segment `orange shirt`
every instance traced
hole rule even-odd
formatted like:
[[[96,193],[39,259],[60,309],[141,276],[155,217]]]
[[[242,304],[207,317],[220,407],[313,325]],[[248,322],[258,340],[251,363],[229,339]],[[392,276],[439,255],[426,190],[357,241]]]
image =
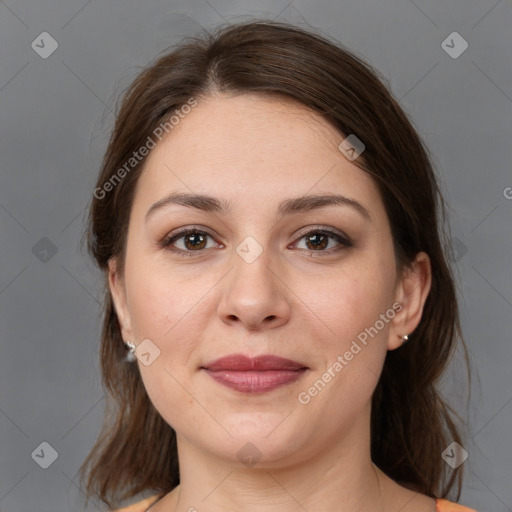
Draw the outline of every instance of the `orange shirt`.
[[[476,512],[475,510],[449,501],[444,499],[440,498],[436,500],[436,512]],[[145,512],[150,505],[156,501],[157,496],[152,496],[136,503],[126,508],[120,509],[115,512]]]
[[[475,510],[449,501],[444,499],[436,499],[436,512],[476,512]]]

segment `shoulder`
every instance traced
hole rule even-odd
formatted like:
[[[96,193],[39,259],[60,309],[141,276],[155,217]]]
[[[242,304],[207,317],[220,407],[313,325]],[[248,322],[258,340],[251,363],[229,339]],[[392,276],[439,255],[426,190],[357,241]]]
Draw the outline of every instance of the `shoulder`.
[[[158,497],[159,496],[155,495],[142,500],[127,507],[121,508],[123,509],[118,509],[113,512],[145,512],[153,503],[157,501]]]
[[[474,510],[459,504],[457,504],[447,500],[438,498],[436,501],[436,512],[478,512]]]

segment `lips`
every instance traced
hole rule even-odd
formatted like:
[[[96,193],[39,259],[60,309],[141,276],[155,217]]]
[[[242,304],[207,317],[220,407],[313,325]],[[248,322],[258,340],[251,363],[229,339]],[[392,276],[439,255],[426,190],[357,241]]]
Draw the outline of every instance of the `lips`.
[[[295,361],[271,355],[264,355],[253,358],[238,354],[234,354],[215,360],[200,368],[219,383],[232,389],[247,393],[257,393],[266,392],[299,379],[308,370],[307,366]]]
[[[223,357],[205,365],[203,368],[213,371],[225,370],[228,371],[254,371],[277,370],[298,370],[308,367],[298,362],[272,355],[264,355],[253,358],[238,354],[234,354],[229,356]]]

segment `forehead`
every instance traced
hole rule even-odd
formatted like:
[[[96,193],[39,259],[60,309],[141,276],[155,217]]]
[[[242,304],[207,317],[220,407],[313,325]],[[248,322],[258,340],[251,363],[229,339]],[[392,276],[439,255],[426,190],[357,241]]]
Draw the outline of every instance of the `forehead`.
[[[342,156],[337,146],[345,137],[318,114],[294,102],[277,98],[246,94],[235,96],[219,95],[203,99],[173,127],[172,131],[151,151],[139,181],[137,197],[145,203],[157,201],[167,194],[177,191],[209,194],[245,207],[255,206],[305,194],[338,193],[355,197],[370,208],[382,207],[376,185],[368,174]]]

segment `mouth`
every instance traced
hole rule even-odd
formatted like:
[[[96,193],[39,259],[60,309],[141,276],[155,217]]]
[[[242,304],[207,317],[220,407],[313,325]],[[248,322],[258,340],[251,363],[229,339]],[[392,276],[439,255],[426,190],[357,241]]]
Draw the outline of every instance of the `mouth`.
[[[210,377],[220,384],[240,392],[249,393],[263,393],[294,382],[301,378],[309,368],[301,363],[271,355],[265,355],[252,358],[237,353],[214,361],[201,367]]]

